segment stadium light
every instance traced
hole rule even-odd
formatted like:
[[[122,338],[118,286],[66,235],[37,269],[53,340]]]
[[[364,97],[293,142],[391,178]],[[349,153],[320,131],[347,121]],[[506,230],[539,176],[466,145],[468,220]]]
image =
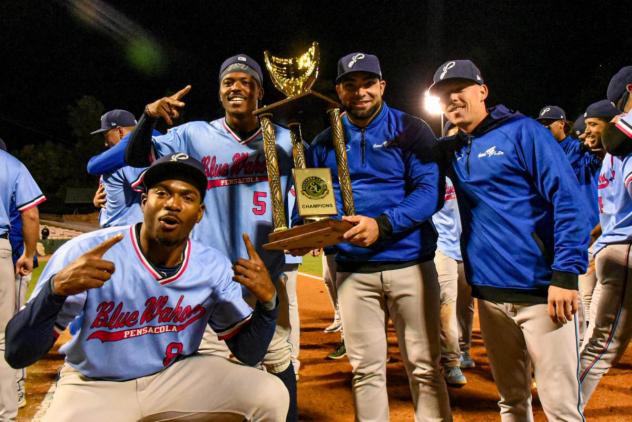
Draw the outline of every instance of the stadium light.
[[[424,99],[423,103],[424,105],[424,109],[430,114],[434,116],[442,115],[441,105],[439,97],[432,95],[427,91],[424,94]]]
[[[427,113],[433,116],[440,116],[441,132],[441,136],[444,136],[444,117],[443,113],[441,109],[441,105],[440,98],[436,96],[430,94],[428,90],[424,94],[423,102],[423,106]]]

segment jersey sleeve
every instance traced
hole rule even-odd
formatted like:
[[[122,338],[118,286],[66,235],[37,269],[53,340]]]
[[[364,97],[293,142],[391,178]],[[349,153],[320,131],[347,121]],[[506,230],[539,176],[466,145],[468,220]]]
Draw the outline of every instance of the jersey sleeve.
[[[241,327],[248,322],[252,314],[252,310],[248,304],[243,300],[241,285],[233,280],[233,272],[227,259],[219,266],[219,283],[213,293],[209,320],[209,324],[218,335],[221,340],[230,338],[240,331]]]
[[[619,130],[625,134],[630,138],[632,138],[632,111],[631,111],[626,114],[620,117],[615,125]]]
[[[125,159],[125,151],[129,142],[130,135],[128,133],[118,144],[97,155],[90,158],[87,165],[87,172],[92,175],[100,175],[114,172],[120,168],[126,166]]]
[[[56,251],[47,264],[39,278],[30,300],[33,300],[45,286],[49,282],[52,277],[77,258],[84,252],[81,248],[77,248],[76,238],[64,244]],[[74,318],[82,312],[87,296],[87,291],[76,295],[68,296],[65,301],[55,321],[55,325],[58,329],[63,331]]]
[[[156,158],[158,158],[173,153],[181,152],[188,153],[188,146],[187,141],[188,137],[186,133],[186,126],[183,125],[173,128],[163,135],[158,136],[152,135],[152,142],[153,152]]]
[[[632,153],[623,159],[622,172],[623,179],[624,181],[624,185],[629,196],[632,198]]]
[[[21,212],[23,212],[45,201],[46,198],[26,167],[21,163],[19,164],[18,175],[16,181],[16,188],[14,194],[16,208]]]

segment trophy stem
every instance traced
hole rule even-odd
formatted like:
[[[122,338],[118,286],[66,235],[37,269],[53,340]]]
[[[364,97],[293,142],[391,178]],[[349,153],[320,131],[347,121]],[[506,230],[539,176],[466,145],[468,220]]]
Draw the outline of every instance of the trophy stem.
[[[293,147],[293,155],[294,167],[303,169],[306,168],[306,162],[300,123],[298,122],[293,122],[288,124],[290,132],[291,140]]]
[[[340,113],[340,109],[336,107],[327,110],[330,120],[332,132],[332,141],[334,146],[336,158],[339,182],[343,204],[344,215],[355,215],[355,209],[352,191],[351,182],[347,159],[344,135]]]
[[[269,183],[272,208],[272,213],[274,228],[274,232],[282,231],[287,229],[285,217],[285,207],[283,202],[278,161],[274,128],[270,118],[273,114],[264,114],[259,116],[263,132],[264,146],[264,151]]]

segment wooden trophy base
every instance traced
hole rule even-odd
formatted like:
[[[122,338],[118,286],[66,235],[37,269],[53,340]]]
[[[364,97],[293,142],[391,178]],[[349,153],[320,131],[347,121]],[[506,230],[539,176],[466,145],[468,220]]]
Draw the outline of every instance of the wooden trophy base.
[[[316,222],[309,223],[278,232],[274,232],[269,235],[269,242],[263,245],[263,248],[267,250],[284,250],[303,249],[307,248],[312,249],[317,249],[344,241],[342,235],[353,226],[351,223],[344,221],[329,219]]]

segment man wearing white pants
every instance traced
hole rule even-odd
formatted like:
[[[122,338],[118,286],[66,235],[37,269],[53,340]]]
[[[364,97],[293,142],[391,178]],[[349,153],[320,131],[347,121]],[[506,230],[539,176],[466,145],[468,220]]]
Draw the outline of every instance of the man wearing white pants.
[[[332,174],[339,215],[354,226],[343,235],[347,243],[336,244],[337,292],[348,357],[352,366],[354,401],[357,421],[384,421],[390,419],[386,383],[387,342],[384,324],[389,316],[393,322],[409,382],[416,421],[442,421],[451,420],[447,389],[440,371],[439,311],[439,287],[433,258],[436,248],[436,234],[429,218],[439,209],[443,192],[443,179],[431,152],[436,143],[430,128],[423,121],[388,107],[382,99],[386,83],[382,78],[378,57],[364,53],[353,53],[339,59],[336,91],[347,111],[342,120],[346,139],[347,151],[356,215],[342,217],[342,203],[337,174]],[[310,166],[330,168],[336,173],[336,159],[329,129],[317,136],[309,151]]]
[[[459,242],[461,231],[460,218],[454,188],[450,179],[446,177],[445,202],[443,208],[431,217],[438,233],[437,250],[434,261],[437,269],[440,292],[440,303],[442,363],[447,384],[452,387],[462,387],[468,382],[461,370],[461,354],[459,338],[459,322],[463,320],[462,316],[457,314],[458,307],[457,302],[459,289],[459,284],[466,283],[464,275],[462,259]],[[471,320],[468,328],[465,330],[471,332]],[[469,343],[467,349],[469,357]],[[471,299],[471,295],[467,296]]]

